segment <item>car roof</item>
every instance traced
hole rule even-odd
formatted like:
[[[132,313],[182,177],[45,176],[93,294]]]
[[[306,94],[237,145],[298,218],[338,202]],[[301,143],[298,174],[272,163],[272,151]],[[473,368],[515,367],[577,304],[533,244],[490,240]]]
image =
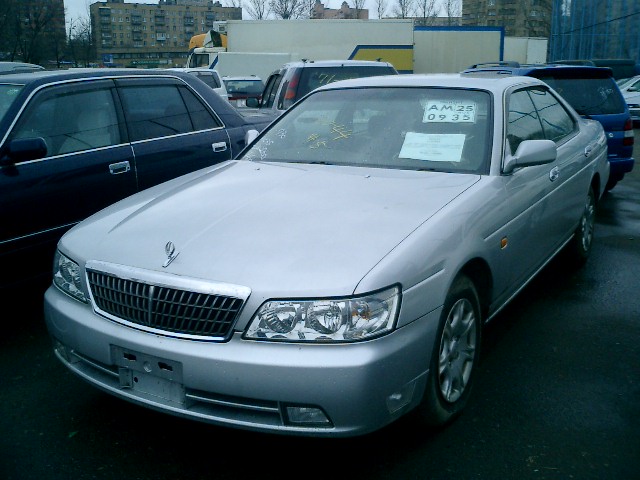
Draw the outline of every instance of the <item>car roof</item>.
[[[571,78],[590,77],[602,78],[609,77],[613,77],[613,72],[610,68],[585,65],[567,64],[556,63],[548,64],[522,64],[506,61],[508,62],[494,62],[475,64],[464,70],[465,73],[468,72],[489,71],[498,72],[504,75],[520,75],[540,77],[546,76]]]
[[[392,64],[388,62],[372,60],[310,60],[304,59],[301,61],[289,62],[283,66],[283,68],[302,67],[329,67],[352,66],[364,66],[385,67],[392,66]]]
[[[393,75],[365,77],[334,82],[318,88],[317,90],[372,87],[442,87],[455,88],[478,89],[490,91],[495,94],[500,94],[505,90],[513,86],[524,85],[535,85],[548,86],[544,82],[533,77],[512,75],[506,76],[491,72],[483,72],[481,73],[437,74],[415,74]]]
[[[30,63],[20,62],[8,62],[2,61],[0,64],[0,75],[16,73],[23,73],[46,70],[42,66]]]
[[[222,76],[223,80],[238,81],[238,80],[247,81],[261,81],[263,80],[259,77],[255,75],[247,75],[243,76]]]
[[[214,72],[217,74],[219,73],[215,70],[208,67],[174,67],[170,68],[164,69],[161,70],[166,70],[184,72]]]
[[[180,71],[171,71],[168,69],[146,69],[124,68],[74,68],[66,70],[48,70],[36,71],[28,73],[17,73],[4,75],[0,76],[0,82],[5,83],[14,83],[26,85],[35,84],[44,84],[64,80],[71,80],[87,78],[94,78],[124,76],[172,76],[180,78],[192,78],[192,76]]]

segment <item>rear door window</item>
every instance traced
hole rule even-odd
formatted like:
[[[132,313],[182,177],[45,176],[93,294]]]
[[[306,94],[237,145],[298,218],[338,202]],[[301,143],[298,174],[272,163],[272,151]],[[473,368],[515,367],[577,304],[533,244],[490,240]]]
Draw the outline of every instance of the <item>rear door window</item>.
[[[131,79],[115,80],[122,100],[129,128],[136,162],[139,189],[143,189],[187,173],[230,159],[232,154],[229,136],[218,116],[206,105],[192,88],[179,80],[162,78],[137,78]]]
[[[221,123],[188,89],[180,84],[165,80],[154,82],[132,80],[118,81],[119,89],[126,115],[131,141],[138,141],[187,133],[204,129],[221,127]]]

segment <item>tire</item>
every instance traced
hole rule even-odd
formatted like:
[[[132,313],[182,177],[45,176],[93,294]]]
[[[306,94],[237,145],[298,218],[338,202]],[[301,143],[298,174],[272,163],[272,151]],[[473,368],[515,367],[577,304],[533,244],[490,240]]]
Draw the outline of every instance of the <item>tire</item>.
[[[478,295],[474,284],[465,276],[461,275],[455,280],[448,293],[443,308],[430,364],[429,375],[423,399],[417,410],[420,420],[427,426],[442,426],[452,421],[461,414],[468,400],[475,375],[475,371],[479,358],[482,325]]]
[[[568,258],[572,265],[579,268],[585,264],[590,254],[593,241],[593,237],[595,224],[595,214],[596,208],[595,195],[592,187],[590,187],[579,223],[570,242],[567,246],[567,250]]]

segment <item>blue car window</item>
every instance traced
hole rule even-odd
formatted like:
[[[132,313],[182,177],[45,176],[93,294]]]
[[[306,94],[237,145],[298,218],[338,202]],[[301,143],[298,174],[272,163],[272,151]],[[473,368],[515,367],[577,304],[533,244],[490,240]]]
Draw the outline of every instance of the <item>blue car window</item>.
[[[119,87],[129,130],[131,141],[137,141],[191,132],[193,128],[186,107],[177,87],[173,85],[144,85]]]

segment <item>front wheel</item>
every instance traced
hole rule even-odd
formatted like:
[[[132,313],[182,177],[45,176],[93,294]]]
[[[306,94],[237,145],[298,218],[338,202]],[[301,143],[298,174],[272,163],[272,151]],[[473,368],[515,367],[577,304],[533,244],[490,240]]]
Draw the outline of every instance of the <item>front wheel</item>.
[[[571,263],[577,267],[584,265],[590,255],[593,239],[595,223],[595,216],[596,208],[595,195],[592,187],[590,187],[588,193],[584,206],[583,212],[578,225],[575,231],[572,239],[568,245],[567,252]]]
[[[429,377],[422,402],[418,409],[418,414],[427,425],[436,426],[443,425],[451,421],[461,413],[468,400],[478,361],[481,337],[481,320],[479,300],[476,288],[469,278],[460,275],[454,282],[447,295],[441,317],[429,371]]]

